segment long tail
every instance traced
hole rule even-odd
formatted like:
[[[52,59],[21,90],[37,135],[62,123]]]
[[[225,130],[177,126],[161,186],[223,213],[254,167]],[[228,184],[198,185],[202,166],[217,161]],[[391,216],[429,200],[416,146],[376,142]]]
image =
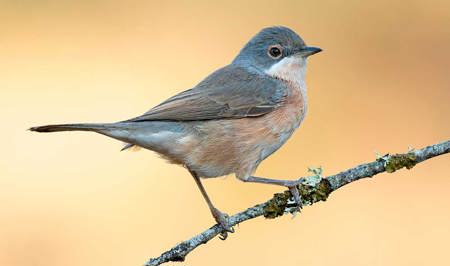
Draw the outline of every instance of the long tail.
[[[64,124],[50,125],[35,127],[33,127],[29,129],[30,131],[41,132],[46,132],[44,133],[50,132],[71,131],[92,131],[97,132],[106,129],[108,124],[81,123],[79,124]]]
[[[165,139],[162,140],[160,132],[178,134],[184,130],[183,125],[179,123],[162,121],[146,121],[142,122],[128,122],[106,123],[90,123],[68,124],[44,125],[46,126],[33,127],[29,129],[30,131],[41,132],[45,132],[78,131],[88,131],[97,133],[128,143],[125,149],[132,147],[132,145],[140,146],[149,149],[161,146]]]

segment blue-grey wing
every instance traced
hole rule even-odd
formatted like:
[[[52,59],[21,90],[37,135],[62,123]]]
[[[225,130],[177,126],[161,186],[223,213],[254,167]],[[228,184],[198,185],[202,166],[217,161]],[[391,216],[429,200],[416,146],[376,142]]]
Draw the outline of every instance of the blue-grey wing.
[[[230,118],[237,118],[261,116],[274,110],[282,104],[287,95],[287,87],[280,81],[261,74],[251,72],[241,67],[229,65],[213,73],[195,87],[180,93],[170,98],[147,112],[141,116],[134,118],[128,121],[141,121],[164,120],[181,121],[208,120]]]

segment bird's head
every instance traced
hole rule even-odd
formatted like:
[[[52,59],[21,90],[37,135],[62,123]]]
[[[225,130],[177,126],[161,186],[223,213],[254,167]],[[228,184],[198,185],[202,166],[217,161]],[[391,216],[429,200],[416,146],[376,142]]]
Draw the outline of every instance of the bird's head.
[[[243,66],[256,68],[270,75],[282,78],[286,74],[290,75],[297,74],[289,72],[304,71],[306,64],[306,58],[323,50],[319,48],[307,46],[300,36],[287,27],[278,26],[263,29],[250,40],[242,49],[234,60],[232,64],[242,65]]]

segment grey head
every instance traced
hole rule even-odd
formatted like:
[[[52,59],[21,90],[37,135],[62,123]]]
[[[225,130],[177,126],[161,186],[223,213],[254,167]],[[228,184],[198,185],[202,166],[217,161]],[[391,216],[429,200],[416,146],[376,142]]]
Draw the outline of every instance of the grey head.
[[[242,49],[238,55],[231,64],[257,68],[256,69],[267,72],[272,67],[283,60],[286,61],[292,61],[293,57],[298,62],[302,64],[306,64],[306,58],[309,56],[322,51],[320,48],[306,46],[306,45],[302,38],[292,30],[286,27],[281,26],[277,26],[263,29],[250,40]]]

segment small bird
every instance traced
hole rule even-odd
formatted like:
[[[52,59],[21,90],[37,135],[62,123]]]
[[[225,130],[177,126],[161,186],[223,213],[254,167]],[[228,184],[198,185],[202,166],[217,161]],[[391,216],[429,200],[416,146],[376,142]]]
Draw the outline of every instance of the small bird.
[[[299,126],[305,116],[307,109],[307,99],[305,77],[307,58],[323,50],[319,48],[306,46],[305,42],[292,30],[286,27],[279,26],[264,28],[249,41],[230,64],[213,72],[197,85],[170,98],[138,117],[115,123],[94,123],[62,124],[33,127],[29,130],[40,132],[75,131],[89,131],[99,133],[127,143],[124,149],[140,147],[154,151],[170,162],[185,167],[193,177],[215,220],[223,229],[220,239],[225,239],[228,232],[233,232],[233,228],[229,225],[228,216],[214,206],[202,184],[201,178],[212,178],[232,174],[242,181],[276,185],[288,187],[300,208],[301,201],[297,187],[301,180],[279,180],[253,176],[258,166],[262,161],[281,147]]]

